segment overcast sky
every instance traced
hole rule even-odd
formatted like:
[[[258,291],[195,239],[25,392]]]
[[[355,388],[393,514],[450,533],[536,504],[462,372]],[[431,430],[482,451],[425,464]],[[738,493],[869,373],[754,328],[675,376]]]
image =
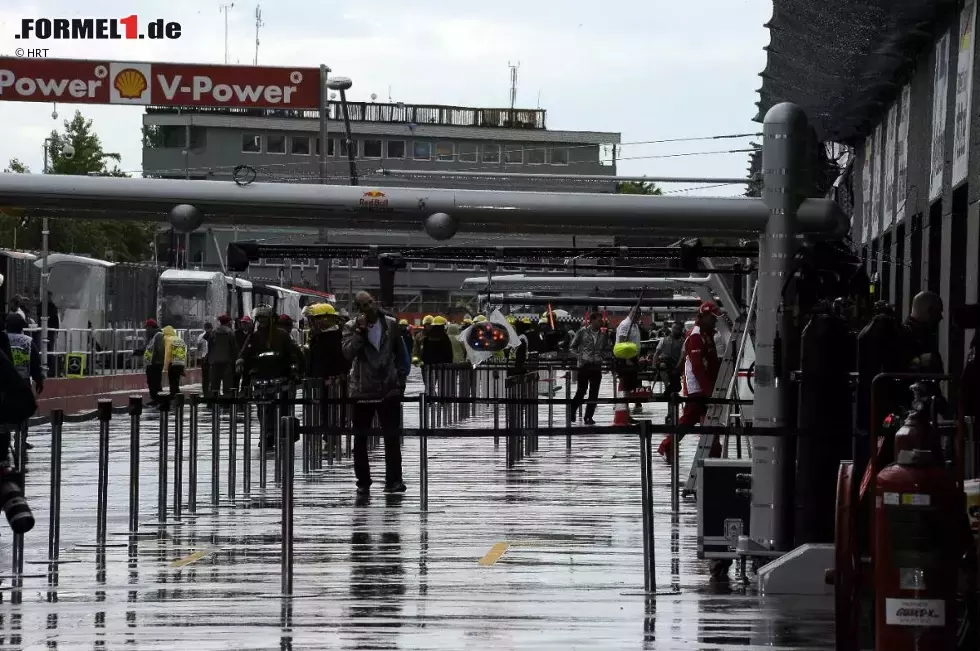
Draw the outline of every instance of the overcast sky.
[[[509,62],[519,62],[518,106],[548,109],[548,128],[622,132],[620,175],[744,176],[747,154],[726,154],[658,159],[651,156],[745,148],[749,139],[645,145],[627,143],[759,131],[762,126],[752,122],[768,36],[762,24],[772,16],[768,0],[606,0],[497,0],[491,3],[450,2],[443,0],[363,0],[342,3],[325,0],[279,0],[260,2],[265,25],[260,32],[259,65],[330,66],[335,73],[355,80],[350,99],[367,101],[372,93],[402,102],[505,107],[509,102]],[[0,7],[0,53],[10,55],[28,42],[13,39],[23,18],[122,17],[130,14],[181,22],[184,35],[177,41],[46,41],[50,57],[218,63],[224,62],[224,19],[219,2],[206,0],[85,0],[23,0]],[[138,172],[141,168],[141,107],[58,105],[58,123],[51,119],[52,105],[0,101],[0,165],[15,157],[40,171],[43,138],[79,107],[92,120],[108,151],[121,153],[123,170]],[[255,53],[255,0],[235,3],[228,13],[230,63],[251,64]],[[740,194],[743,188],[728,186],[704,194]]]

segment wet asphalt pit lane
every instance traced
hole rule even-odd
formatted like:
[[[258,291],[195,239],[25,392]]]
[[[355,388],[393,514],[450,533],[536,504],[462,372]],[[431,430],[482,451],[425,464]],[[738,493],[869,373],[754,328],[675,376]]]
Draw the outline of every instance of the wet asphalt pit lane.
[[[75,545],[94,543],[98,465],[97,425],[65,424],[61,521],[61,559],[55,588],[44,578],[24,579],[23,604],[13,604],[5,591],[0,634],[5,646],[24,648],[256,649],[389,648],[448,649],[480,647],[535,649],[575,648],[724,649],[833,649],[833,611],[796,599],[763,600],[735,579],[713,584],[706,563],[695,558],[697,527],[694,501],[682,500],[679,517],[669,514],[669,467],[654,460],[655,560],[659,595],[652,610],[644,593],[639,481],[639,440],[632,436],[575,437],[567,451],[564,436],[539,438],[539,449],[506,468],[506,438],[495,448],[492,438],[429,438],[429,511],[419,509],[419,440],[406,437],[403,452],[407,495],[383,495],[383,445],[370,454],[375,485],[367,501],[356,496],[351,460],[346,457],[304,476],[301,445],[297,445],[294,496],[294,591],[303,598],[281,600],[281,488],[274,479],[274,456],[267,457],[268,487],[259,488],[258,424],[253,412],[250,493],[243,488],[243,426],[238,424],[235,503],[228,503],[228,413],[222,414],[218,507],[212,503],[211,413],[201,409],[198,433],[197,514],[189,514],[189,445],[184,439],[183,514],[180,524],[156,530],[159,414],[147,409],[141,427],[139,521],[151,538],[109,537],[108,543],[127,543],[99,554]],[[25,539],[25,557],[28,562],[47,559],[50,428],[34,429],[26,493],[38,522]],[[126,532],[129,512],[129,418],[116,416],[110,426],[108,532]],[[173,520],[173,417],[168,460],[167,520]],[[492,427],[493,410],[475,410],[478,415],[461,426]],[[682,480],[690,465],[695,439],[682,446]],[[595,419],[611,423],[612,405],[600,405]],[[0,555],[10,558],[10,536],[0,531]],[[407,406],[406,424],[417,424],[417,406]],[[659,407],[646,410],[655,419],[664,417]],[[547,409],[540,409],[541,423],[547,425]],[[28,572],[47,573],[43,564]]]

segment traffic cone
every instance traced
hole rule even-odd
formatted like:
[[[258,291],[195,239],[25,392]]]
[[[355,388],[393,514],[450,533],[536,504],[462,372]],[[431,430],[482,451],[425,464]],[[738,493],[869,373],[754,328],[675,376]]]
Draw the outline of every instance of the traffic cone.
[[[632,420],[630,416],[628,403],[624,402],[616,402],[615,407],[613,426],[627,426],[631,424]],[[619,398],[621,387],[617,387],[617,389],[614,393],[614,397]]]

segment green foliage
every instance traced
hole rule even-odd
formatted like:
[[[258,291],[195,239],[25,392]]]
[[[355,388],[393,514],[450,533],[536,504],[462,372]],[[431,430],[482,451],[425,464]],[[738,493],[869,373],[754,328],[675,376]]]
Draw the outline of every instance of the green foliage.
[[[5,174],[6,173],[20,173],[18,174],[30,173],[30,169],[22,162],[16,158],[12,158],[7,167],[3,170]]]
[[[621,194],[656,195],[662,195],[662,190],[652,182],[635,181],[619,182],[616,188],[616,193]]]
[[[49,247],[51,251],[86,254],[118,261],[138,262],[148,260],[152,254],[152,241],[155,230],[154,224],[134,221],[103,221],[73,218],[55,213],[50,216]],[[105,152],[99,137],[94,131],[92,121],[77,111],[72,119],[64,121],[64,131],[52,131],[47,143],[48,152],[48,173],[71,175],[128,176],[118,167],[121,158],[118,153]],[[17,231],[17,244],[20,249],[41,250],[41,217],[24,218],[18,211],[7,211],[0,213],[0,241],[12,244],[15,227]],[[17,159],[12,159],[4,172],[30,173],[29,168]],[[64,155],[65,146],[69,142],[74,149],[74,155],[69,158]]]

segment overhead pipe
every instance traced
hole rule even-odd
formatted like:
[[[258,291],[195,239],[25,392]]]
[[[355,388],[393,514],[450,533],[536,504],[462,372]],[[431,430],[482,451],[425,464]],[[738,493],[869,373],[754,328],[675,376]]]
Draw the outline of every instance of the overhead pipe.
[[[636,288],[663,289],[703,287],[711,281],[711,276],[669,277],[630,277],[596,276],[589,277],[579,276],[529,276],[522,274],[493,276],[493,287],[497,289],[532,290],[536,288],[589,289],[623,289]],[[463,280],[461,288],[485,286],[487,281],[485,277],[471,277]]]
[[[632,297],[605,297],[576,295],[554,296],[534,296],[526,297],[497,294],[490,294],[489,303],[496,305],[552,306],[557,307],[587,307],[631,307],[637,304],[637,300]],[[640,308],[661,308],[669,310],[683,310],[697,308],[701,302],[701,298],[691,298],[645,297],[639,300]]]
[[[760,198],[670,197],[620,194],[493,191],[416,188],[379,188],[287,183],[249,183],[61,175],[28,175],[0,173],[0,205],[35,212],[45,208],[67,210],[72,217],[145,220],[166,218],[177,204],[191,204],[208,223],[334,225],[350,228],[381,229],[418,227],[435,215],[449,216],[461,231],[577,233],[603,235],[667,232],[673,235],[753,236],[764,230],[770,214]],[[799,230],[810,233],[837,234],[847,230],[847,218],[832,200],[808,198],[799,209]]]
[[[378,176],[403,176],[434,177],[441,178],[450,177],[487,179],[544,180],[600,182],[617,182],[684,183],[739,185],[751,184],[755,179],[744,177],[662,177],[566,174],[530,174],[510,172],[476,172],[391,169],[381,168],[374,173]]]

